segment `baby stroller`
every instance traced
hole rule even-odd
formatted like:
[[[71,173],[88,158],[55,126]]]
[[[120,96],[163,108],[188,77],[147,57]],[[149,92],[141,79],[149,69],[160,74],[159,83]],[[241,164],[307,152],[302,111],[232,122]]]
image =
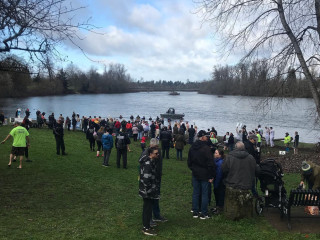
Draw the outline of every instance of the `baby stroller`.
[[[256,199],[255,208],[258,215],[262,214],[263,210],[270,207],[279,209],[281,214],[281,218],[287,214],[287,201],[286,192],[282,178],[284,174],[282,170],[281,164],[276,162],[274,159],[268,159],[260,162],[260,172],[258,178],[260,182],[260,188],[263,194]]]

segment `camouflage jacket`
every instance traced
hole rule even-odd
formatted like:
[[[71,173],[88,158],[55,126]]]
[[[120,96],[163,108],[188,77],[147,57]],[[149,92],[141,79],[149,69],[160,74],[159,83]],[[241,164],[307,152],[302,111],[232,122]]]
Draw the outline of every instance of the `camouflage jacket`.
[[[155,199],[159,199],[160,197],[158,187],[159,189],[159,187],[156,181],[156,166],[155,161],[151,159],[147,156],[145,155],[141,155],[143,156],[139,159],[140,166],[140,170],[139,191],[139,195],[144,198]]]

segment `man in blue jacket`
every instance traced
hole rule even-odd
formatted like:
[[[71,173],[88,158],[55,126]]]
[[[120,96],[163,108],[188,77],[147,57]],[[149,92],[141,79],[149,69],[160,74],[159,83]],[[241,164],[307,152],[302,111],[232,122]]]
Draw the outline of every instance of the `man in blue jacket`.
[[[107,167],[109,167],[109,160],[112,148],[113,148],[113,138],[111,134],[108,132],[110,131],[109,128],[106,128],[105,132],[102,137],[101,141],[103,146],[104,156],[104,158],[102,166]]]

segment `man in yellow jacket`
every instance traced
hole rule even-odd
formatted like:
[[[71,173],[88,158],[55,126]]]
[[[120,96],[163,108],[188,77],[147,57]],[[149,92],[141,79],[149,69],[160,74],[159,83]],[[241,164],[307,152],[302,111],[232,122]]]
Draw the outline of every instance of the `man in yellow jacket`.
[[[289,147],[290,143],[292,140],[291,135],[290,137],[288,132],[286,132],[285,135],[284,142],[286,149],[285,149],[288,154],[289,150]]]

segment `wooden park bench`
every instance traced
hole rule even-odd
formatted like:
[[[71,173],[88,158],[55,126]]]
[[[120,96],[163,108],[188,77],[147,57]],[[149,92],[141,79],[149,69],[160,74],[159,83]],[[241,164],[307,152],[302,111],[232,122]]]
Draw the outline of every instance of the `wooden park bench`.
[[[291,217],[292,219],[291,212],[291,207],[294,206],[298,207],[299,206],[316,206],[320,207],[320,191],[318,190],[306,190],[293,189],[290,193],[287,209],[288,228],[291,230]]]

